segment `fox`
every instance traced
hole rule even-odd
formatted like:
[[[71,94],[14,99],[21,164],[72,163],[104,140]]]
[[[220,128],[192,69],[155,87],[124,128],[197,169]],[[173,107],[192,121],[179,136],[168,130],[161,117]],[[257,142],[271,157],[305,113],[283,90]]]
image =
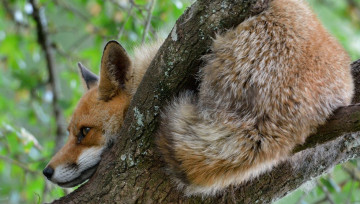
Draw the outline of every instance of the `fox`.
[[[116,41],[112,40],[106,44],[102,54],[99,77],[79,62],[79,73],[83,86],[86,91],[79,101],[71,118],[67,129],[69,133],[68,140],[64,145],[52,158],[43,170],[43,174],[47,179],[63,188],[71,188],[83,183],[91,177],[95,172],[100,162],[102,153],[111,147],[121,127],[132,97],[135,93],[142,78],[160,46],[162,41],[160,40],[150,44],[139,47],[134,50],[134,55],[131,59],[124,48]]]
[[[350,69],[350,60],[348,55],[336,39],[329,34],[304,0],[272,0],[266,10],[257,15],[250,17],[235,27],[222,34],[216,34],[212,44],[210,53],[203,56],[204,66],[200,67],[199,79],[200,83],[197,92],[185,91],[170,101],[162,110],[159,127],[154,137],[155,147],[165,164],[167,173],[178,188],[188,196],[195,195],[212,196],[222,192],[228,187],[239,185],[258,177],[288,158],[295,146],[304,143],[306,138],[339,107],[350,105],[354,87]],[[68,126],[69,137],[66,143],[44,168],[43,173],[48,180],[62,187],[73,187],[86,181],[93,175],[101,159],[101,154],[110,147],[122,125],[131,100],[137,89],[147,68],[160,47],[161,42],[145,45],[135,50],[134,56],[130,57],[122,46],[117,41],[109,41],[103,51],[99,77],[81,64],[78,64],[80,76],[86,91],[79,101]]]
[[[350,60],[348,55],[334,37],[329,34],[304,0],[272,0],[265,11],[247,19],[236,27],[216,36],[211,47],[211,52],[203,57],[205,64],[200,70],[200,83],[198,93],[185,92],[175,99],[163,110],[158,132],[155,139],[158,149],[167,166],[166,170],[178,188],[184,191],[185,195],[195,195],[212,196],[222,192],[229,186],[237,186],[254,179],[288,158],[296,145],[303,144],[308,136],[316,131],[317,127],[325,122],[335,109],[349,105],[352,99],[354,86],[350,68]]]

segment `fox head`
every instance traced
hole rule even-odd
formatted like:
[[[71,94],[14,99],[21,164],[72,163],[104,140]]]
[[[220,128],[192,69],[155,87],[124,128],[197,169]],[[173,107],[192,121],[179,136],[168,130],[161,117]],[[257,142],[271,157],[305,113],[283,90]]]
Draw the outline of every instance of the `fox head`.
[[[68,127],[69,136],[67,142],[51,160],[43,171],[43,174],[51,181],[62,187],[73,187],[84,182],[93,175],[100,161],[101,155],[106,148],[111,144],[112,140],[123,124],[123,120],[131,99],[131,95],[127,89],[128,77],[131,67],[131,61],[123,47],[115,41],[109,41],[104,49],[101,64],[100,78],[82,65],[78,64],[82,81],[85,88],[87,90],[80,100],[74,112]]]

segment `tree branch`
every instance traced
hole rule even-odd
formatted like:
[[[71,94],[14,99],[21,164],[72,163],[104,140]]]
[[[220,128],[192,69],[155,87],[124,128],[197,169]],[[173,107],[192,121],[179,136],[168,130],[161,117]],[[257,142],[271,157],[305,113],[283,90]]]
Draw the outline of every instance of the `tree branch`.
[[[306,143],[303,145],[296,147],[293,152],[295,153],[308,148],[311,148],[317,145],[333,140],[342,135],[346,133],[355,132],[360,131],[360,70],[360,59],[351,64],[351,69],[355,84],[355,89],[353,101],[354,105],[351,105],[347,107],[342,107],[338,109],[334,112],[333,116],[328,119],[326,123],[318,128],[316,133],[307,138]]]
[[[187,88],[196,89],[196,83],[195,76],[201,64],[201,56],[208,52],[216,32],[223,32],[241,23],[245,18],[258,13],[265,9],[268,4],[268,0],[257,1],[249,0],[236,1],[232,0],[200,0],[192,4],[178,20],[170,35],[165,41],[149,68],[138,90],[133,99],[126,117],[123,128],[113,148],[105,154],[97,172],[90,181],[71,194],[58,201],[59,203],[96,202],[101,196],[101,202],[117,202],[130,203],[143,200],[151,200],[155,203],[166,200],[177,200],[182,197],[181,193],[175,190],[167,177],[164,177],[161,169],[163,165],[159,160],[159,155],[154,153],[152,145],[152,136],[156,129],[160,108],[178,92]],[[158,186],[153,188],[148,186]]]
[[[19,26],[23,27],[27,29],[29,28],[29,26],[26,22],[20,21],[17,19],[16,19],[14,10],[12,8],[9,1],[7,0],[3,0],[2,3],[4,9],[10,19],[15,22],[16,25]]]
[[[64,139],[66,136],[64,121],[64,117],[61,109],[58,103],[60,93],[60,89],[58,80],[56,72],[54,52],[49,39],[47,29],[47,25],[44,10],[38,6],[36,0],[29,0],[29,1],[33,8],[33,12],[32,14],[33,18],[36,23],[37,31],[38,43],[40,44],[43,51],[45,55],[49,77],[49,81],[51,89],[53,95],[52,102],[53,109],[56,122],[56,132],[55,145],[54,152],[57,152],[64,144]]]
[[[151,0],[151,2],[149,3],[147,11],[148,13],[145,23],[142,39],[142,45],[145,42],[146,38],[146,36],[151,26],[152,13],[155,5],[156,0]]]
[[[21,162],[5,156],[0,155],[0,160],[4,160],[6,162],[17,166],[23,169],[25,172],[30,173],[35,175],[37,174],[41,174],[37,171],[35,171],[31,169],[25,164]]]
[[[336,164],[360,155],[360,133],[351,133],[359,130],[360,106],[356,105],[339,109],[326,125],[320,127],[318,133],[311,136],[306,144],[297,148],[293,156],[269,172],[252,181],[237,187],[231,187],[222,195],[205,199],[198,197],[184,197],[181,192],[175,189],[168,176],[164,176],[164,166],[153,144],[153,136],[158,124],[160,108],[175,95],[182,90],[187,89],[196,90],[195,76],[201,64],[201,56],[208,52],[215,32],[222,32],[237,25],[249,16],[259,13],[267,7],[269,1],[265,0],[236,1],[230,0],[199,0],[194,4],[181,16],[151,64],[132,101],[122,129],[119,134],[119,138],[112,149],[104,154],[98,170],[90,181],[69,195],[53,203],[96,203],[100,202],[135,203],[158,203],[162,202],[169,203],[212,203],[227,202],[250,203],[267,203],[282,197],[305,182],[320,175]],[[352,67],[357,67],[355,62]]]

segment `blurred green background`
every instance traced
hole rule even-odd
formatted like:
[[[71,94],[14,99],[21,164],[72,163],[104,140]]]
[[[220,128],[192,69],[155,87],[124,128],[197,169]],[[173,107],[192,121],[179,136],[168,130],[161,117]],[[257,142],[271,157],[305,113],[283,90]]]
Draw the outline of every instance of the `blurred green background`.
[[[25,1],[21,0],[2,0],[0,4],[0,203],[28,203],[49,202],[72,191],[62,189],[47,182],[42,175],[42,170],[54,152],[57,130],[63,128],[69,119],[74,108],[83,91],[77,72],[77,62],[81,62],[98,74],[101,54],[104,45],[108,40],[115,39],[121,42],[130,53],[133,47],[160,37],[166,37],[176,20],[191,3],[190,0],[77,0],[70,1],[56,0]],[[316,178],[277,203],[360,203],[360,163],[355,160],[342,165],[336,166],[332,172],[320,178]],[[311,5],[330,32],[336,36],[349,53],[353,61],[360,58],[360,0],[309,0]],[[53,58],[56,80],[49,80],[49,71],[45,55],[45,51],[38,40],[38,34],[37,27],[40,23],[45,27],[48,39],[47,47],[53,54]],[[36,21],[33,15],[35,11],[32,4],[36,5],[42,21]],[[57,124],[57,119],[61,118],[62,114],[65,124]],[[60,116],[55,117],[54,108],[60,112]]]

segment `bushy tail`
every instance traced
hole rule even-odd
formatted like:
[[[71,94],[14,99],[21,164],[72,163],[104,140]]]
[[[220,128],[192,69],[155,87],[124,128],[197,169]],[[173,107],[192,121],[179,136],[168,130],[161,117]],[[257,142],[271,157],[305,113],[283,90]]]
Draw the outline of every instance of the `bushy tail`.
[[[273,137],[269,135],[263,135],[256,127],[249,118],[244,118],[241,127],[235,127],[208,116],[197,106],[194,95],[189,93],[183,94],[169,105],[162,115],[162,120],[156,140],[157,145],[164,159],[168,166],[169,173],[172,174],[179,187],[184,189],[186,195],[198,194],[209,195],[214,194],[219,191],[232,184],[239,184],[255,177],[269,169],[281,160],[285,159],[293,147],[292,142],[282,138]]]

